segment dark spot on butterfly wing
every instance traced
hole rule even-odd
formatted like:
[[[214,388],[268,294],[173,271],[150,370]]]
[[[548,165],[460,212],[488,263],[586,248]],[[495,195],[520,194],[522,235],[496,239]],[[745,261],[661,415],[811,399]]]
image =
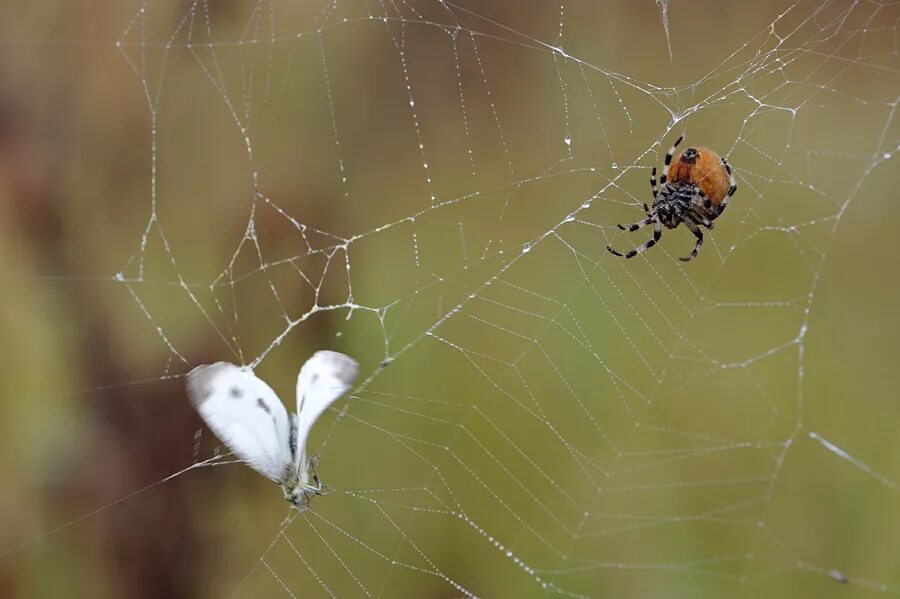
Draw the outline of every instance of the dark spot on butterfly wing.
[[[298,403],[297,412],[298,414],[302,412],[305,402],[305,393],[298,399]],[[316,372],[312,374],[309,386],[311,387],[315,385],[319,378],[320,374]]]
[[[206,365],[196,367],[186,375],[187,391],[188,396],[191,402],[194,406],[198,406],[208,400],[214,395],[215,387],[212,383],[213,380],[225,365],[221,362],[216,364]]]
[[[242,397],[243,397],[243,390],[237,386],[233,386],[232,388],[231,386],[230,393],[231,397],[238,399]]]
[[[296,463],[298,447],[297,446],[297,437],[298,433],[297,426],[297,416],[293,413],[289,413],[289,445],[292,459],[292,463]]]
[[[264,400],[263,398],[258,398],[256,404],[267,413],[271,415],[272,413],[271,409],[268,405]]]

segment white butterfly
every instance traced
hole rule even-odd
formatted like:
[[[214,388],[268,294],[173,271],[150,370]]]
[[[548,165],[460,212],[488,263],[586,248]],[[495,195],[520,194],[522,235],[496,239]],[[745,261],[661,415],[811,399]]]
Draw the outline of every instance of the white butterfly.
[[[306,451],[306,443],[312,426],[326,409],[351,388],[358,373],[358,363],[347,355],[330,351],[318,351],[302,366],[297,379],[297,413],[289,415],[283,404],[271,388],[250,370],[223,362],[196,367],[187,374],[187,391],[190,400],[210,429],[236,456],[258,472],[280,485],[287,501],[300,509],[307,507],[311,494],[322,494],[325,488],[315,473],[315,464]]]

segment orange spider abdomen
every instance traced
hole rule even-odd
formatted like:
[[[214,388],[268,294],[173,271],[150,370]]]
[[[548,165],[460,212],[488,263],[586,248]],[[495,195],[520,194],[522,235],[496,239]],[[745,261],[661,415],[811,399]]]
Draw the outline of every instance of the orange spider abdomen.
[[[725,197],[730,187],[730,178],[721,158],[713,151],[706,147],[699,146],[686,149],[677,160],[673,161],[669,168],[668,177],[670,183],[687,183],[700,187],[713,206],[717,206]]]

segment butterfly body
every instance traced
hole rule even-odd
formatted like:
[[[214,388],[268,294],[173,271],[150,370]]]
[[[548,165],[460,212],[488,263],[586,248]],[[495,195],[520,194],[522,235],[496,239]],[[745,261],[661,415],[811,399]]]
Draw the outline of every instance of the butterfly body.
[[[281,401],[269,385],[254,375],[252,371],[229,363],[220,362],[195,368],[187,376],[188,397],[209,428],[236,456],[262,475],[280,485],[287,501],[301,509],[307,507],[310,495],[323,495],[325,488],[316,474],[315,458],[308,455],[306,445],[311,428],[325,410],[351,388],[358,372],[358,363],[346,355],[329,351],[318,351],[301,368],[297,382],[297,412],[289,414]]]

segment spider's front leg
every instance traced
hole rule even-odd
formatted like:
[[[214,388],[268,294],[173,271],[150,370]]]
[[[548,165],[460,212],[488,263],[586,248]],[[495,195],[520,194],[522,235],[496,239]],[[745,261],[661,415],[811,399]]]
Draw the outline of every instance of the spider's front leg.
[[[631,258],[647,250],[657,243],[661,237],[662,231],[661,223],[656,218],[649,218],[644,221],[631,225],[630,231],[636,230],[653,222],[654,228],[654,232],[653,237],[641,245],[623,254],[615,250],[608,244],[607,249],[610,253],[620,257]],[[619,225],[619,227],[625,230],[625,226]]]
[[[654,222],[654,218],[648,218],[640,222],[628,225],[617,224],[618,228],[624,231],[632,232],[640,229]]]
[[[686,262],[693,260],[698,254],[704,240],[704,237],[702,232],[694,222],[690,220],[683,221],[685,225],[696,237],[696,242],[690,254],[685,257],[680,257],[679,259]]]

